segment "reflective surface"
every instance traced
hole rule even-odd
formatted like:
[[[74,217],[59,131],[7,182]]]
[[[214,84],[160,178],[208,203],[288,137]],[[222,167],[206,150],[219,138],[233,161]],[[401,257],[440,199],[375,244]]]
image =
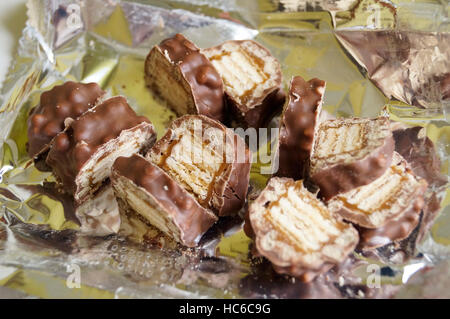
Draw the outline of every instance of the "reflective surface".
[[[421,279],[420,270],[450,259],[450,194],[446,183],[438,183],[427,193],[428,199],[435,194],[441,204],[439,216],[413,256],[407,262],[395,263],[392,249],[365,256],[356,253],[346,262],[310,284],[298,283],[294,279],[274,274],[268,262],[250,257],[251,241],[243,232],[241,218],[224,219],[206,234],[198,250],[182,249],[156,231],[137,226],[132,235],[124,229],[123,236],[96,238],[80,235],[70,199],[62,197],[53,189],[54,178],[35,169],[25,151],[27,113],[38,101],[41,92],[67,80],[98,83],[112,95],[125,95],[134,110],[152,120],[160,138],[175,115],[151,95],[144,83],[144,59],[150,47],[176,32],[182,33],[200,47],[209,47],[230,39],[254,39],[267,47],[282,63],[285,88],[292,76],[300,75],[307,79],[317,77],[327,81],[324,109],[334,116],[374,116],[387,111],[392,119],[406,125],[419,125],[433,142],[441,163],[441,174],[448,179],[450,145],[449,106],[440,85],[442,76],[450,72],[449,59],[448,6],[438,1],[409,2],[397,1],[225,1],[80,1],[46,0],[29,2],[29,22],[24,31],[16,60],[3,87],[0,113],[0,285],[37,297],[114,298],[145,297],[193,297],[344,298],[385,297],[395,295],[404,296],[409,286],[403,284],[415,273]],[[250,200],[264,186],[268,176],[260,174],[260,162],[252,165]],[[368,288],[370,264],[378,265],[382,288]],[[68,289],[66,280],[77,264],[80,268],[81,289]],[[429,291],[423,290],[414,296],[425,296]]]

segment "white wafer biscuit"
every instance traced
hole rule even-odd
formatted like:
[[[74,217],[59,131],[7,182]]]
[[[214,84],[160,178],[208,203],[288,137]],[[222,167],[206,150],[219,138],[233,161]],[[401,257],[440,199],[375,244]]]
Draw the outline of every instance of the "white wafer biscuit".
[[[394,141],[389,126],[388,118],[381,117],[373,119],[361,118],[335,119],[322,122],[316,134],[310,161],[309,175],[312,181],[320,187],[320,196],[327,200],[338,194],[370,183],[382,175],[391,164],[394,147]]]

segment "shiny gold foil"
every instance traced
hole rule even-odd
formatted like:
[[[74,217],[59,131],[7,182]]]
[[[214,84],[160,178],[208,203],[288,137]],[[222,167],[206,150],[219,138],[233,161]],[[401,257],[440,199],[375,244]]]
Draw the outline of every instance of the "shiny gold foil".
[[[29,110],[39,102],[40,93],[67,80],[98,83],[111,95],[124,95],[137,113],[147,116],[155,126],[159,138],[163,135],[168,124],[176,115],[149,91],[144,82],[144,60],[151,46],[176,32],[182,33],[203,48],[231,39],[254,39],[268,48],[281,62],[285,87],[293,75],[300,75],[306,78],[319,77],[327,82],[323,109],[335,117],[376,116],[385,109],[393,120],[409,125],[425,126],[426,135],[434,142],[442,164],[441,173],[449,175],[450,129],[445,106],[425,110],[388,98],[370,79],[357,57],[357,53],[346,50],[335,33],[344,30],[362,31],[402,27],[403,31],[416,30],[438,32],[446,22],[446,16],[435,16],[443,11],[438,2],[420,1],[419,5],[431,12],[428,16],[407,1],[358,1],[310,1],[306,0],[214,1],[75,1],[53,0],[37,1],[29,0],[29,23],[21,40],[18,56],[3,87],[0,117],[0,265],[18,268],[5,278],[0,278],[0,285],[34,296],[45,298],[217,297],[224,298],[253,296],[250,288],[242,288],[243,278],[252,276],[260,261],[249,258],[250,240],[241,229],[241,224],[226,220],[212,230],[201,251],[185,251],[168,242],[141,242],[145,232],[128,239],[123,237],[91,238],[77,232],[78,224],[55,197],[46,193],[43,183],[55,182],[51,174],[37,171],[26,154],[26,121]],[[419,251],[432,258],[436,255],[450,257],[450,192],[445,185],[441,213]],[[251,196],[255,196],[265,185],[269,176],[260,173],[263,163],[255,162],[251,170]],[[404,265],[392,266],[396,274],[393,278],[383,277],[383,284],[401,287],[401,277],[416,260]],[[80,288],[69,289],[66,280],[71,273],[67,267],[79,264],[83,275]],[[68,29],[69,14],[61,15],[59,10],[66,10],[69,5],[78,5],[82,23]],[[365,268],[359,268],[352,276],[366,281]],[[258,151],[263,152],[271,148],[270,141]],[[375,261],[358,256],[366,265]],[[276,292],[265,297],[277,297]],[[411,27],[412,18],[418,23]]]

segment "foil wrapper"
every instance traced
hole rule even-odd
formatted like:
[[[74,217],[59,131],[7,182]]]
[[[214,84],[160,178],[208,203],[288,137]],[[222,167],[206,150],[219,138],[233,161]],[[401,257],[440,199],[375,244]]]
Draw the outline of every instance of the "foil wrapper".
[[[449,6],[446,1],[366,0],[259,0],[252,1],[216,0],[123,1],[112,0],[29,0],[27,4],[29,18],[20,40],[18,52],[1,91],[0,116],[0,294],[22,297],[93,298],[246,298],[327,298],[444,297],[449,295],[450,227],[450,193],[448,189],[450,142],[449,112],[450,108],[450,41]],[[151,47],[177,32],[182,33],[200,47],[209,47],[231,39],[254,39],[268,48],[281,61],[285,87],[292,76],[317,77],[328,81],[323,108],[333,116],[375,116],[382,112],[388,113],[397,128],[421,125],[420,139],[407,148],[411,165],[429,179],[430,187],[426,195],[428,218],[421,221],[426,232],[418,230],[399,246],[384,247],[370,254],[356,253],[344,263],[308,284],[275,274],[267,261],[251,257],[251,240],[243,233],[241,217],[223,219],[202,238],[199,249],[182,249],[155,230],[144,227],[139,220],[123,220],[119,235],[97,236],[82,233],[69,198],[63,198],[53,189],[54,177],[35,169],[25,151],[27,114],[38,103],[41,92],[68,80],[98,83],[112,95],[125,95],[136,112],[151,119],[160,138],[174,114],[155,99],[144,84],[144,59]],[[268,176],[260,173],[261,162],[252,165],[250,200],[265,186]],[[371,285],[374,268],[381,284]],[[81,281],[78,285],[73,279],[77,274]]]

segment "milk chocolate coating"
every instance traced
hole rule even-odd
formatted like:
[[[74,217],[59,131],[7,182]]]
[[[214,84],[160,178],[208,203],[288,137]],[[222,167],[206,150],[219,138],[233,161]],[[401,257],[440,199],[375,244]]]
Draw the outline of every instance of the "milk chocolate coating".
[[[136,129],[147,126],[149,130],[153,131],[153,127],[148,119],[142,116],[137,116],[124,97],[118,96],[107,100],[90,111],[85,113],[72,123],[67,129],[56,136],[52,143],[46,162],[53,169],[53,173],[58,177],[66,192],[73,194],[77,191],[77,186],[75,180],[82,167],[101,146],[109,141],[118,137],[123,130]]]
[[[267,236],[267,227],[260,223],[259,227],[255,218],[255,213],[259,212],[261,208],[270,206],[271,202],[280,200],[280,197],[275,196],[276,187],[280,185],[276,182],[287,183],[294,183],[294,180],[287,178],[278,178],[276,177],[271,179],[266,187],[257,198],[250,206],[246,213],[245,218],[244,232],[253,239],[255,244],[252,250],[253,255],[258,256],[263,256],[269,260],[272,264],[273,269],[278,273],[293,276],[304,282],[311,282],[319,275],[327,272],[337,264],[328,256],[324,255],[320,257],[320,262],[316,267],[307,266],[311,261],[310,255],[297,252],[295,256],[289,256],[280,252],[280,246],[275,244],[271,245],[271,249],[264,249],[262,243],[263,236]],[[354,236],[353,240],[346,242],[335,238],[329,241],[329,243],[339,243],[340,247],[333,247],[332,250],[342,249],[343,254],[341,262],[347,258],[346,256],[355,248],[358,241],[358,236],[357,232],[352,226],[342,222],[339,216],[334,216],[330,213],[331,218],[337,217],[337,220],[347,227],[347,230],[342,230],[341,234],[345,232],[350,233]],[[269,237],[274,241],[281,241],[277,235]],[[322,251],[326,249],[330,250],[329,247],[321,247]],[[312,207],[313,203],[307,202]],[[302,230],[297,228],[297,231],[302,232]],[[317,241],[321,246],[322,242]],[[300,214],[303,212],[297,210]],[[305,187],[304,191],[308,192]]]
[[[155,143],[150,152],[157,153],[163,153],[162,149],[171,144],[175,138],[173,131],[175,128],[181,126],[182,122],[194,118],[199,119],[202,123],[202,130],[212,127],[222,130],[225,134],[227,143],[230,142],[234,144],[235,157],[232,163],[227,163],[227,168],[221,178],[216,181],[214,188],[213,195],[220,199],[220,207],[212,207],[208,205],[206,207],[213,210],[219,216],[227,216],[236,215],[243,206],[245,202],[249,183],[251,162],[250,151],[244,141],[236,134],[217,121],[202,115],[186,115],[173,121],[166,133],[160,140]],[[238,158],[239,154],[237,150],[244,151],[244,160]]]
[[[382,146],[379,147],[363,159],[347,164],[338,164],[328,168],[319,171],[310,177],[311,181],[320,187],[319,197],[327,201],[337,194],[349,191],[360,186],[366,185],[373,181],[382,175],[390,165],[392,160],[392,156],[394,149],[394,139],[391,137],[386,139]]]
[[[286,100],[286,95],[280,83],[280,87],[271,92],[254,107],[250,109],[237,104],[230,96],[226,95],[226,99],[234,120],[233,127],[250,128],[248,127],[259,128],[266,127],[273,116],[279,113]]]
[[[404,251],[404,258],[409,258],[414,252],[415,246],[424,236],[432,224],[440,208],[440,201],[434,192],[425,197],[423,196],[417,198],[418,205],[412,207],[409,211],[404,213],[400,219],[393,220],[381,228],[373,229],[358,228],[361,240],[359,246],[360,249],[370,249],[382,246],[389,247],[396,243],[400,247],[412,248]],[[435,150],[433,142],[426,136],[420,138],[419,133],[423,128],[419,126],[410,128],[394,130],[393,135],[395,142],[395,151],[401,154],[405,159],[415,174],[425,179],[429,185],[429,189],[437,189],[446,184],[446,177],[440,173],[441,164]],[[420,192],[425,195],[425,189]]]
[[[418,225],[421,213],[424,203],[423,197],[419,196],[415,201],[415,202],[408,210],[403,213],[399,217],[387,222],[386,224],[378,228],[371,229],[355,226],[359,232],[360,237],[360,241],[358,245],[358,249],[371,249],[383,246],[392,242],[402,240],[409,236],[416,227]],[[425,192],[425,189],[421,190]]]
[[[57,85],[50,90],[42,93],[40,99],[40,104],[31,110],[28,121],[28,139],[27,148],[28,154],[32,159],[45,148],[57,134],[64,130],[65,126],[64,123],[67,118],[75,119],[89,109],[93,107],[100,97],[106,93],[95,83],[90,83],[86,84],[69,81],[61,85]]]
[[[279,158],[279,171],[274,175],[282,177],[290,177],[295,180],[304,178],[305,169],[310,156],[314,141],[314,135],[321,109],[320,105],[322,100],[323,93],[318,90],[324,90],[325,86],[325,82],[315,78],[306,82],[302,77],[297,76],[292,78],[289,90],[289,96],[283,111],[281,118],[278,150]]]
[[[162,41],[159,46],[155,46],[152,50],[158,50],[164,55],[169,57],[171,62],[174,67],[178,68],[182,75],[183,79],[187,82],[190,87],[196,108],[196,114],[201,114],[222,122],[225,122],[225,106],[223,84],[221,77],[209,60],[200,51],[193,43],[180,34],[177,34],[173,37]],[[147,63],[152,52],[151,51],[145,63]],[[158,81],[158,79],[152,79],[152,81]],[[185,114],[177,114],[180,116]]]
[[[182,243],[187,246],[192,247],[196,246],[201,236],[216,222],[217,218],[202,207],[198,203],[193,197],[160,168],[138,155],[134,155],[130,157],[119,157],[112,166],[112,177],[113,184],[121,176],[126,177],[139,187],[143,188],[159,205],[174,221],[178,226],[182,235]]]

